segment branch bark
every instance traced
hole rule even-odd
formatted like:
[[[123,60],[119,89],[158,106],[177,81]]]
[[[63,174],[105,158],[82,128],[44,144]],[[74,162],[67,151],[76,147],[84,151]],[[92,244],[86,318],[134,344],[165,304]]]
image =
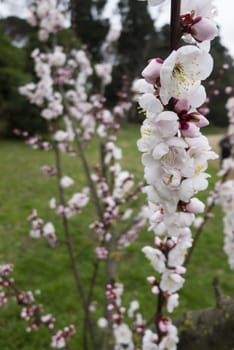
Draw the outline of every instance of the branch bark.
[[[228,350],[233,349],[234,339],[234,296],[221,302],[220,306],[186,313],[181,317],[175,319],[175,323],[179,330],[180,334],[180,341],[178,346],[178,350]]]
[[[171,0],[171,17],[170,36],[170,51],[176,50],[178,48],[178,44],[181,36],[180,23],[180,19],[179,21],[180,15],[181,0]]]

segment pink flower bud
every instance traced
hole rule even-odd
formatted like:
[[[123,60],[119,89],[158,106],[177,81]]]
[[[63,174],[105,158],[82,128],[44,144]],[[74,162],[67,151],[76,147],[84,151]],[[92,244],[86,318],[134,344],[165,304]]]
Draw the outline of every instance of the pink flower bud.
[[[121,314],[125,313],[126,309],[125,307],[120,307],[119,311],[120,311]]]
[[[223,69],[228,70],[230,67],[228,63],[224,63],[222,67]]]
[[[207,18],[203,17],[199,17],[193,22],[196,22],[192,25],[191,30],[191,34],[198,42],[202,42],[206,40],[212,40],[217,36],[218,32],[216,25],[213,21]]]
[[[207,115],[210,111],[211,110],[207,107],[201,107],[200,109],[199,107],[199,112],[204,115]]]
[[[151,290],[153,294],[158,295],[159,294],[159,290],[158,286],[153,286]]]
[[[186,272],[186,268],[182,266],[177,266],[176,268],[175,266],[174,272],[180,275],[185,273]]]
[[[165,319],[166,320],[162,319],[164,320],[160,320],[158,325],[160,330],[162,330],[160,331],[166,333],[168,330],[168,321]]]
[[[217,89],[215,89],[214,91],[213,89],[213,94],[214,96],[218,96],[220,93],[221,92]]]
[[[208,119],[203,116],[202,114],[198,114],[197,116],[199,119],[196,123],[197,126],[200,127],[204,127],[208,125],[209,125],[209,123]]]
[[[204,203],[200,201],[200,200],[196,198],[192,198],[186,206],[187,211],[191,213],[200,213],[204,212],[205,207]]]
[[[233,89],[231,86],[227,86],[225,89],[225,93],[227,94],[231,94]]]
[[[155,84],[156,80],[160,77],[160,71],[163,61],[163,60],[159,58],[154,58],[156,59],[151,59],[148,64],[142,72],[142,75],[148,83],[153,84]]]
[[[178,113],[184,112],[188,112],[191,106],[190,105],[188,100],[186,99],[180,99],[182,100],[178,100],[175,105],[175,111]]]
[[[198,126],[195,123],[191,122],[182,122],[181,125],[181,132],[184,137],[192,138],[201,136],[200,135],[200,130]]]
[[[155,277],[151,276],[149,277],[147,277],[148,284],[149,283],[153,285],[153,284],[157,282],[156,281]]]
[[[176,242],[171,239],[168,239],[167,242],[167,247],[170,249],[174,248],[176,244],[174,243]]]
[[[154,244],[155,242],[156,247],[161,247],[162,242],[160,238],[156,236],[155,239]]]

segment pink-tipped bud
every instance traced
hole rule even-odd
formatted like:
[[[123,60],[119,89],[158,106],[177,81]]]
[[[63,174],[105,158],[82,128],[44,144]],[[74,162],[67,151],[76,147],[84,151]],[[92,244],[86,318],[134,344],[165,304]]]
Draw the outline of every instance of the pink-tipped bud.
[[[167,333],[168,329],[168,322],[165,318],[165,320],[160,320],[158,325],[160,330],[162,331],[160,332]]]
[[[182,266],[178,266],[174,268],[174,272],[180,275],[185,273],[186,272],[186,268]]]
[[[231,66],[227,63],[224,63],[222,67],[224,70],[228,70],[230,67]]]
[[[192,198],[186,206],[187,211],[191,213],[200,213],[204,212],[205,207],[204,203],[200,201],[200,200],[196,198]]]
[[[126,308],[124,307],[120,307],[119,311],[120,311],[121,314],[124,314],[126,310]]]
[[[179,113],[183,112],[184,113],[188,112],[191,107],[188,100],[186,99],[180,99],[182,100],[178,100],[175,105],[175,112]]]
[[[153,285],[156,283],[156,278],[154,276],[151,276],[147,277],[148,284],[149,282],[152,286]]]
[[[220,93],[221,92],[217,89],[215,89],[214,91],[213,89],[213,94],[214,96],[218,96]]]
[[[197,114],[197,116],[199,119],[196,123],[197,126],[200,127],[204,127],[209,125],[209,122],[207,118],[206,118],[201,114]]]
[[[203,17],[200,17],[195,20],[193,25],[191,27],[191,34],[198,42],[202,42],[208,40],[213,40],[218,34],[217,26],[216,26],[215,22],[207,18]]]
[[[142,72],[142,76],[144,77],[147,82],[154,85],[156,81],[160,76],[160,72],[162,64],[163,64],[163,60],[159,58],[154,58],[156,59],[151,59],[148,64]]]
[[[158,295],[160,291],[158,287],[159,286],[153,286],[151,290],[153,294]]]
[[[171,240],[173,239],[168,239],[167,242],[167,247],[170,249],[174,248],[176,244],[175,241]]]
[[[230,86],[227,86],[225,89],[225,93],[227,94],[231,94],[233,90],[234,89]]]
[[[201,107],[200,109],[199,107],[199,112],[204,115],[205,115],[209,114],[210,110],[208,107]]]
[[[198,137],[202,134],[200,134],[200,129],[195,123],[191,122],[182,122],[181,125],[181,132],[184,137],[185,137],[191,138]]]

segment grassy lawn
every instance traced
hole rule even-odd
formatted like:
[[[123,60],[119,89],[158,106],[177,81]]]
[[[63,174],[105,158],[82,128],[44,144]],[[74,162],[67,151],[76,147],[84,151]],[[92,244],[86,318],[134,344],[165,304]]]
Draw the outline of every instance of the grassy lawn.
[[[37,302],[45,305],[45,313],[53,313],[57,320],[57,328],[62,327],[75,322],[78,331],[71,344],[79,344],[79,330],[82,313],[76,302],[77,298],[75,287],[69,269],[70,263],[64,246],[60,245],[54,249],[50,248],[44,240],[35,241],[28,236],[29,224],[26,219],[33,208],[37,208],[40,216],[46,221],[54,221],[59,238],[64,237],[60,225],[60,220],[48,207],[49,200],[56,195],[56,179],[43,176],[39,170],[42,165],[50,165],[54,163],[53,152],[34,151],[22,143],[2,141],[0,151],[1,166],[0,197],[0,236],[1,240],[0,253],[0,263],[8,263],[12,262],[15,266],[15,281],[24,290],[37,291]],[[233,294],[234,288],[233,272],[229,269],[226,257],[223,251],[222,216],[219,208],[215,209],[215,219],[210,220],[193,256],[187,274],[187,282],[181,293],[181,303],[177,315],[187,309],[191,310],[210,306],[215,304],[212,282],[213,277],[218,277],[223,291],[227,294]],[[149,288],[145,281],[145,277],[154,273],[141,252],[142,246],[153,242],[153,235],[145,230],[137,241],[123,253],[123,260],[119,274],[120,280],[125,281],[126,289],[125,299],[126,303],[135,297],[144,303],[144,314],[148,317],[155,303]],[[0,349],[7,350],[42,350],[49,349],[50,338],[46,330],[31,334],[25,332],[26,323],[20,321],[19,308],[10,302],[1,309],[0,328]],[[92,208],[88,206],[82,215],[71,220],[73,236],[82,271],[82,277],[85,282],[89,281],[93,257],[93,246],[92,234],[88,228],[89,223],[96,218]],[[142,179],[142,167],[139,153],[136,147],[136,141],[139,135],[138,127],[131,125],[121,131],[119,139],[119,143],[123,150],[123,167],[134,173],[137,179]],[[78,191],[86,183],[78,162],[66,156],[63,164],[67,175],[72,176],[76,181]],[[95,144],[89,144],[88,149],[89,157],[93,163],[98,160]],[[100,301],[103,289],[103,274],[101,273],[95,299]],[[215,169],[210,167],[211,179],[211,188],[215,181]],[[202,193],[201,198],[205,199],[206,194]]]

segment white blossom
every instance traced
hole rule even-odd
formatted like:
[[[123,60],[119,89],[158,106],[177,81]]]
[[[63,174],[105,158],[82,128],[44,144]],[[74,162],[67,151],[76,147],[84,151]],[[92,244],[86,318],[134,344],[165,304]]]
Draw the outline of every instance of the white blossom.
[[[60,186],[64,188],[67,188],[73,185],[74,184],[74,180],[70,177],[68,176],[63,176],[60,181]]]

